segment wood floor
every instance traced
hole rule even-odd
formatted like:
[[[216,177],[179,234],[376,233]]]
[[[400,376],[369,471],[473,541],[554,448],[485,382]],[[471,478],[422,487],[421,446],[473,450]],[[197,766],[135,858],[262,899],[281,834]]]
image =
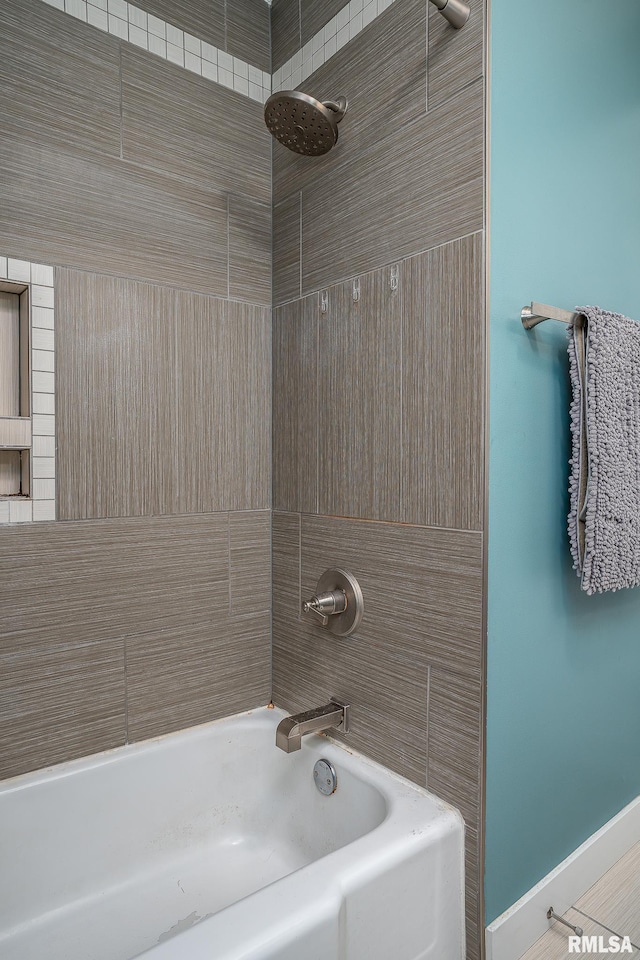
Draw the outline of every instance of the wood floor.
[[[584,937],[603,937],[602,945],[609,948],[609,938],[614,935],[621,937],[629,937],[634,952],[617,953],[616,956],[640,959],[640,842],[638,842],[563,915],[572,924],[582,928]],[[522,956],[521,960],[566,960],[570,957],[577,956],[610,960],[612,951],[569,953],[569,937],[574,935],[572,931],[559,922],[551,923],[550,929]]]

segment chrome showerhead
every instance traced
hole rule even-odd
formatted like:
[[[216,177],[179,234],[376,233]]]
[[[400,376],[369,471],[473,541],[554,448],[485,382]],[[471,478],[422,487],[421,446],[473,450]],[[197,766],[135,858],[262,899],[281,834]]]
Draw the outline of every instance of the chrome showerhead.
[[[326,153],[334,146],[338,138],[338,124],[342,119],[347,109],[347,99],[341,96],[335,101],[320,101],[297,90],[276,92],[269,97],[265,105],[265,121],[268,129],[272,136],[287,148],[299,154],[310,156],[318,156]]]

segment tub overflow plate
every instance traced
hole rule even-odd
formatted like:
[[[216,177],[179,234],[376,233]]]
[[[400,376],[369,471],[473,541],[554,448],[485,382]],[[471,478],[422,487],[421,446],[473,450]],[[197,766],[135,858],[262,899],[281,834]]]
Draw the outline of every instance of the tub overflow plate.
[[[337,777],[336,772],[332,764],[327,759],[320,759],[315,764],[313,770],[314,781],[317,788],[321,794],[328,796],[334,793],[337,787]]]

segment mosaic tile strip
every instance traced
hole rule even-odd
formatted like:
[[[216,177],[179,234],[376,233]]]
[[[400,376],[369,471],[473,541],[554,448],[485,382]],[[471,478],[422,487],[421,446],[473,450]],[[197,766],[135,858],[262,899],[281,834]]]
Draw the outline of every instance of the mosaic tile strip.
[[[183,68],[261,103],[265,101],[272,91],[295,88],[332,57],[391,5],[395,0],[351,0],[291,58],[272,75],[188,33],[124,0],[42,0],[47,4],[116,37],[131,43]]]
[[[351,0],[291,58],[272,75],[272,90],[276,91],[295,88],[332,57],[394,2],[394,0]]]
[[[42,0],[47,4],[120,39],[133,44],[183,68],[261,103],[271,94],[271,78],[270,74],[148,13],[126,0]]]

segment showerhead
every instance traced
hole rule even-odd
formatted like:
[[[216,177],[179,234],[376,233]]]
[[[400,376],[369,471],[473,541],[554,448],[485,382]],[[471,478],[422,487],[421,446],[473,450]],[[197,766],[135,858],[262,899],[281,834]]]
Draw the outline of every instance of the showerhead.
[[[272,136],[287,148],[299,154],[310,156],[318,156],[326,153],[334,146],[338,138],[338,124],[342,119],[347,109],[347,99],[341,96],[335,101],[320,101],[297,90],[276,92],[266,101],[264,117],[267,127]]]

